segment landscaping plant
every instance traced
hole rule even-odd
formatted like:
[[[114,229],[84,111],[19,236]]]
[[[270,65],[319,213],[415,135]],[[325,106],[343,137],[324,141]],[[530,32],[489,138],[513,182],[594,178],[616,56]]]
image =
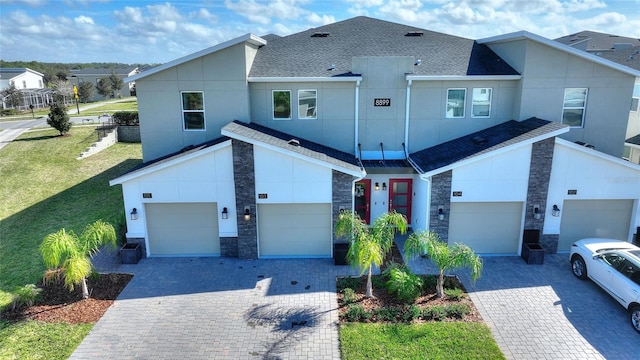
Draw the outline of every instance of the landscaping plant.
[[[469,268],[471,271],[471,275],[473,282],[479,278],[483,265],[479,256],[474,253],[472,249],[463,244],[456,243],[450,247],[445,243],[440,240],[435,232],[420,231],[410,235],[405,243],[405,257],[409,259],[422,255],[426,253],[439,269],[439,274],[436,287],[436,294],[437,298],[441,298],[444,293],[444,272],[459,268]]]
[[[93,267],[90,258],[105,244],[115,249],[117,239],[115,229],[111,224],[99,220],[86,226],[82,234],[78,236],[72,231],[68,232],[64,229],[46,236],[40,246],[40,250],[45,264],[49,270],[45,271],[45,282],[57,276],[62,276],[67,287],[72,291],[75,285],[81,284],[83,300],[89,297],[86,279],[92,272]]]
[[[70,130],[72,125],[64,103],[63,97],[61,95],[55,94],[53,103],[50,106],[50,112],[47,119],[47,124],[55,129],[59,132],[61,136],[65,134]]]
[[[392,248],[395,231],[405,234],[407,226],[407,221],[405,216],[394,211],[382,215],[375,220],[371,228],[354,212],[345,212],[340,215],[336,225],[336,235],[339,237],[347,237],[351,239],[351,243],[347,255],[347,260],[352,267],[359,267],[362,275],[367,272],[366,298],[373,297],[372,285],[371,278],[373,266],[378,266],[382,265],[386,253]]]

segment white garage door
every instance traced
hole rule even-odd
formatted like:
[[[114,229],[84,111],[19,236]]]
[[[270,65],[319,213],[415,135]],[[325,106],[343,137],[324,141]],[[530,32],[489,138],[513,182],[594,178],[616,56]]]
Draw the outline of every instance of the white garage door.
[[[171,204],[146,204],[145,208],[147,224],[150,256],[159,256],[177,255],[181,256],[194,255],[220,255],[220,246],[218,226],[217,203],[173,203]]]
[[[315,258],[331,256],[332,233],[331,204],[259,204],[258,209],[258,232],[260,257],[306,257]]]
[[[593,237],[601,237],[618,239],[627,241],[628,237],[633,204],[633,200],[572,200],[565,201],[561,210],[561,224],[558,247],[559,252],[569,251],[572,243],[582,238]]]
[[[500,203],[451,203],[451,209],[449,233],[449,243],[463,243],[471,247],[478,254],[517,254],[519,250],[523,204],[519,202],[502,202]]]

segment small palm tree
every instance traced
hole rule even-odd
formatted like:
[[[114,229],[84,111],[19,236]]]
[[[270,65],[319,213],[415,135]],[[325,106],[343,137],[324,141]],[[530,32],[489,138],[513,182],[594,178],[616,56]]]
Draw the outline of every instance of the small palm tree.
[[[336,225],[336,235],[350,237],[352,241],[347,254],[347,260],[352,267],[360,267],[361,275],[367,272],[367,283],[365,296],[369,298],[373,297],[371,277],[373,266],[381,266],[384,260],[386,253],[392,248],[395,231],[405,234],[407,226],[407,221],[404,215],[398,213],[394,212],[384,214],[377,218],[370,229],[361,219],[356,212],[346,212],[340,215]]]
[[[436,293],[437,298],[442,298],[444,291],[444,273],[449,270],[460,268],[470,268],[473,281],[477,280],[480,276],[483,265],[480,257],[474,253],[472,249],[463,244],[456,243],[451,247],[441,241],[436,233],[431,231],[420,231],[410,235],[406,241],[404,246],[405,258],[410,259],[424,254],[428,254],[432,261],[439,269],[439,275],[437,281]]]
[[[92,267],[91,258],[99,249],[104,244],[116,249],[116,233],[114,227],[110,224],[99,220],[86,226],[82,234],[78,236],[72,231],[68,232],[63,229],[55,233],[47,235],[40,246],[40,250],[44,262],[48,269],[45,273],[45,280],[56,274],[64,276],[64,283],[72,292],[75,285],[81,284],[83,299],[89,298],[86,280],[87,276],[91,275]]]

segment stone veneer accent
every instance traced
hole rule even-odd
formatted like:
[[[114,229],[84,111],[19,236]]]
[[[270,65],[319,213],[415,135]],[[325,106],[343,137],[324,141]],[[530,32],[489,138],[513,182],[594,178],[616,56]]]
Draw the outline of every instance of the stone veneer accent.
[[[224,257],[238,257],[238,237],[220,237],[220,255]]]
[[[534,143],[532,147],[527,194],[525,213],[524,229],[537,229],[542,234],[545,216],[549,213],[546,204],[553,158],[555,138],[550,138]],[[557,248],[558,235],[541,235],[540,238],[540,243],[544,248],[546,253],[555,253]],[[534,205],[539,205],[542,215],[540,219],[535,219],[533,213],[534,209]]]
[[[142,257],[145,258],[147,257],[147,252],[146,247],[145,238],[127,238],[126,241],[128,243],[139,244],[142,250]]]
[[[352,202],[353,196],[352,189],[354,178],[353,176],[334,170],[332,170],[332,218],[333,224],[332,229],[334,229],[340,213],[340,209],[344,209],[346,211],[351,211]],[[335,238],[334,236],[333,243],[343,243],[347,240],[340,238]]]
[[[429,219],[429,229],[437,233],[441,241],[448,243],[448,235],[451,206],[451,193],[452,171],[450,170],[443,173],[432,176],[431,191],[431,197]],[[445,220],[438,220],[438,207],[443,205],[445,214]]]
[[[241,259],[256,259],[258,255],[257,232],[256,211],[255,178],[253,146],[254,145],[233,139],[232,144],[235,187],[237,222],[238,231],[237,246],[237,256]],[[244,212],[245,206],[250,206],[251,218],[248,222],[244,218]]]

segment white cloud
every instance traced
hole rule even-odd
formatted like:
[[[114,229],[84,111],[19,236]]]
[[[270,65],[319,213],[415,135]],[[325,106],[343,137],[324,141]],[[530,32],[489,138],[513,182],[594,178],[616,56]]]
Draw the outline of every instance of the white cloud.
[[[225,6],[229,9],[236,12],[247,19],[251,22],[263,25],[267,25],[271,23],[273,19],[296,19],[309,12],[299,6],[309,2],[305,0],[275,0],[269,3],[259,2],[255,0],[239,0],[235,2],[231,0],[225,0]]]
[[[94,22],[92,18],[85,16],[79,16],[74,19],[74,23],[75,22],[79,24],[94,24]]]
[[[324,15],[321,16],[316,13],[310,13],[306,18],[307,21],[313,25],[317,26],[321,26],[333,23],[337,20],[332,16]]]
[[[188,16],[192,19],[201,19],[213,24],[217,23],[218,21],[218,16],[210,13],[206,8],[200,8],[198,11],[192,12]]]

